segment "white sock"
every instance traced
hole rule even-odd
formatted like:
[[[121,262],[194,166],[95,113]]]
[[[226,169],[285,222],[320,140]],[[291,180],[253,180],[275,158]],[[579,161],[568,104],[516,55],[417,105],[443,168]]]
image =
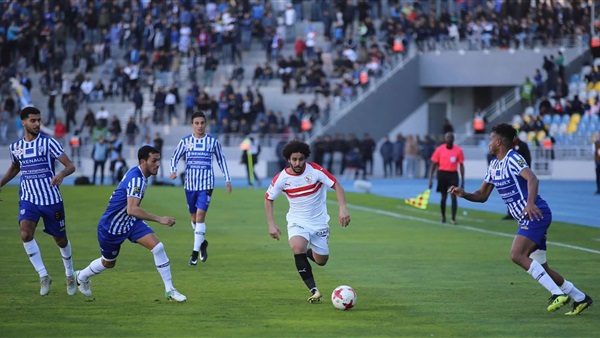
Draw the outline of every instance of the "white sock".
[[[562,290],[560,289],[545,270],[541,264],[535,260],[532,260],[529,270],[527,272],[535,279],[545,288],[553,295],[563,294]]]
[[[193,250],[195,251],[199,251],[201,245],[205,239],[206,225],[204,222],[202,223],[196,223],[196,225],[194,235],[194,245]]]
[[[90,277],[94,276],[101,273],[105,270],[106,270],[106,266],[105,268],[102,263],[102,258],[98,258],[90,263],[87,267],[80,271],[78,277],[80,281],[84,282],[88,281]]]
[[[565,279],[563,285],[560,286],[560,288],[563,292],[564,293],[568,295],[572,298],[577,302],[582,302],[585,298],[585,294],[579,290],[570,282]]]
[[[38,273],[40,277],[48,276],[46,269],[42,260],[41,253],[38,245],[35,239],[33,239],[29,242],[23,243],[25,250],[29,257],[29,259],[35,269]]]
[[[165,287],[165,291],[168,292],[174,289],[172,282],[172,277],[170,267],[170,263],[168,258],[165,252],[163,243],[159,242],[151,251],[153,254],[156,267],[161,276]]]
[[[67,245],[65,248],[59,248],[62,256],[63,262],[65,268],[65,272],[66,276],[72,276],[73,274],[73,266],[72,253],[72,249],[69,241],[68,240]]]

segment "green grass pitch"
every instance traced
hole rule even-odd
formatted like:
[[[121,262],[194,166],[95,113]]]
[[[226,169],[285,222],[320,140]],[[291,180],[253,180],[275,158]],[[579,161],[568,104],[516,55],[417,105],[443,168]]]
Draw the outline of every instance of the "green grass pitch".
[[[263,205],[264,191],[241,188],[227,196],[222,188],[215,191],[207,220],[207,238],[210,242],[208,261],[195,267],[187,266],[193,238],[182,187],[150,187],[141,206],[154,214],[175,216],[178,222],[173,229],[149,222],[163,243],[171,263],[174,284],[189,300],[181,304],[166,301],[162,284],[150,252],[139,245],[124,243],[116,267],[92,279],[93,298],[66,295],[64,272],[58,249],[51,238],[39,226],[36,235],[46,267],[53,278],[51,294],[39,297],[39,280],[23,249],[17,224],[18,208],[18,188],[9,186],[2,190],[0,208],[0,337],[102,336],[189,337],[343,337],[356,336],[467,337],[592,337],[598,335],[600,310],[592,307],[579,316],[564,316],[570,306],[553,313],[546,312],[548,293],[524,271],[510,261],[509,251],[517,223],[500,221],[501,215],[469,210],[469,201],[459,201],[459,214],[468,209],[468,215],[459,217],[458,226],[445,226],[439,223],[439,205],[431,204],[426,211],[412,208],[400,200],[361,194],[347,194],[352,223],[346,229],[337,225],[337,206],[334,192],[329,193],[329,212],[331,216],[330,260],[325,267],[312,266],[316,281],[325,297],[320,304],[307,304],[308,291],[298,276],[285,235],[279,243],[269,237]],[[548,259],[552,267],[600,302],[598,263],[600,256],[600,229],[555,222],[550,229]],[[66,187],[62,188],[66,209],[68,233],[72,243],[75,268],[81,269],[100,256],[96,236],[96,225],[112,191],[112,187]],[[337,311],[328,300],[332,290],[343,283],[355,287],[359,304],[350,311]],[[286,198],[282,196],[275,202],[278,225],[285,231]]]

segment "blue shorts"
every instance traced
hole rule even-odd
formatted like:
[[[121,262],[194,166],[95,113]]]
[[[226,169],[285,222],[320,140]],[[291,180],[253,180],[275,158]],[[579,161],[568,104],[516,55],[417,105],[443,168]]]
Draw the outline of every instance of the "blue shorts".
[[[519,235],[521,235],[533,241],[537,245],[537,249],[546,250],[546,243],[547,231],[552,221],[552,212],[548,209],[541,209],[544,218],[537,221],[532,221],[527,218],[523,218],[523,219],[519,221],[519,229],[517,233]]]
[[[121,245],[127,238],[133,243],[144,236],[155,232],[142,220],[135,221],[128,233],[118,235],[114,235],[109,233],[101,226],[98,227],[98,240],[100,247],[102,257],[108,260],[115,260],[119,254]]]
[[[195,214],[198,209],[205,211],[207,211],[211,200],[211,196],[213,191],[211,188],[210,190],[194,191],[187,190],[185,191],[188,208],[190,214]]]
[[[44,232],[55,237],[63,238],[67,236],[65,224],[65,215],[63,203],[62,201],[53,205],[43,206],[38,206],[30,202],[21,200],[19,203],[19,208],[20,210],[18,219],[19,223],[23,220],[35,221],[36,225],[41,217],[44,222]]]

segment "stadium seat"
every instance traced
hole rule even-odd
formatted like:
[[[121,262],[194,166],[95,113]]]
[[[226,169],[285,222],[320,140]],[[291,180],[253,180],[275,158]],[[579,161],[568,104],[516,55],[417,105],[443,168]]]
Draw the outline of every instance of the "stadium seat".
[[[534,141],[536,137],[536,133],[535,131],[531,131],[527,133],[527,137],[526,138],[527,142],[533,142],[533,139]]]
[[[522,115],[516,114],[515,114],[512,119],[512,122],[510,122],[514,125],[517,124],[521,125],[523,121],[522,117],[520,116]]]
[[[567,124],[562,123],[560,124],[559,125],[559,131],[557,131],[561,134],[565,134],[567,131]]]
[[[527,132],[523,131],[520,131],[518,135],[519,139],[523,140],[527,138]]]
[[[598,114],[595,114],[591,116],[591,121],[589,122],[596,124],[600,123],[600,116],[599,118]]]
[[[542,122],[546,125],[550,125],[552,121],[552,117],[548,114],[545,114],[542,119]]]
[[[570,121],[570,116],[566,114],[564,114],[560,116],[561,120],[561,123],[569,123]]]
[[[536,139],[538,142],[542,142],[546,137],[547,135],[545,131],[543,130],[539,130],[536,135]]]
[[[535,109],[531,106],[529,106],[525,108],[524,114],[529,116],[533,116],[535,113]]]
[[[575,86],[578,82],[579,84],[580,78],[579,74],[573,74],[570,79],[569,84],[572,85],[570,84],[575,84]]]
[[[587,100],[588,96],[588,95],[587,91],[580,91],[578,95],[578,98],[582,101],[583,101]]]
[[[566,133],[569,134],[571,134],[577,131],[577,128],[578,126],[574,124],[568,124],[567,127]]]
[[[591,73],[592,69],[593,68],[589,65],[585,65],[587,66],[583,66],[581,72],[581,78],[583,78],[587,75]]]
[[[596,57],[598,58],[595,58],[593,62],[593,66],[600,66],[600,58]]]
[[[583,115],[581,118],[580,123],[583,124],[589,124],[591,121],[591,119],[589,115]]]
[[[578,113],[574,113],[570,118],[570,122],[573,123],[579,124],[581,120],[581,115]]]
[[[553,123],[551,125],[550,123],[549,134],[552,135],[556,135],[560,134],[560,129],[559,124]]]
[[[559,124],[561,123],[561,115],[557,114],[553,114],[552,117],[552,122],[550,123]]]
[[[568,88],[569,92],[569,94],[573,93],[578,91],[579,89],[578,83],[570,83]]]
[[[599,131],[599,127],[600,125],[592,122],[593,123],[588,124],[587,127],[587,131],[594,132]]]

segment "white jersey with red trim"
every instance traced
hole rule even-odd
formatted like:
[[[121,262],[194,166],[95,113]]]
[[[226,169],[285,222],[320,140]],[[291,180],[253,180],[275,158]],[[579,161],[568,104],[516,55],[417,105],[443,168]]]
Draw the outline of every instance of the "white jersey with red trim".
[[[337,182],[336,178],[324,168],[317,164],[312,162],[307,162],[304,171],[298,175],[289,174],[285,169],[274,177],[264,197],[273,201],[278,197],[281,192],[285,194],[289,202],[290,207],[286,217],[287,223],[297,222],[307,226],[314,225],[322,225],[327,224],[330,218],[327,212],[326,199],[327,187],[333,187]]]

